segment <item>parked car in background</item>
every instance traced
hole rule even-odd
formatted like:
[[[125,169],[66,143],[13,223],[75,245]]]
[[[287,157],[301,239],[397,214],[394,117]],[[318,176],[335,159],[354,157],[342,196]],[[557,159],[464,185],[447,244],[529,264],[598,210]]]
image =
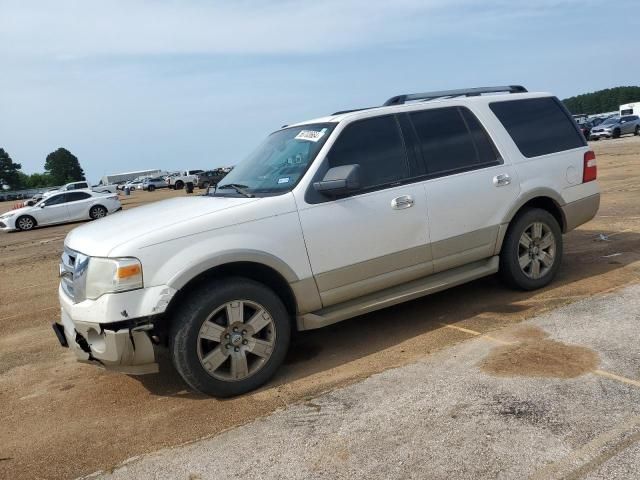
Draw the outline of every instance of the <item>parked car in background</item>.
[[[168,188],[168,182],[162,177],[154,177],[145,179],[142,183],[142,190],[153,191],[160,188]]]
[[[117,185],[115,184],[103,184],[99,183],[101,184],[91,186],[91,190],[98,193],[117,193]]]
[[[134,191],[132,190],[142,189],[143,181],[144,180],[139,179],[137,180],[129,181],[124,185],[123,190],[130,189],[128,190]]]
[[[631,134],[640,135],[640,117],[637,115],[628,115],[626,116],[616,116],[608,118],[596,127],[591,129],[590,136],[590,140],[598,140],[601,138],[617,138],[622,135]]]
[[[562,264],[563,234],[594,218],[600,204],[596,159],[561,101],[547,93],[529,93],[520,85],[393,96],[380,107],[338,113],[277,129],[257,150],[233,169],[209,196],[183,196],[132,209],[104,221],[76,228],[67,235],[61,260],[60,319],[53,327],[61,345],[70,348],[78,359],[130,374],[158,373],[155,349],[166,347],[177,371],[194,390],[218,396],[237,395],[256,388],[270,379],[286,357],[291,332],[319,328],[499,272],[507,284],[527,291],[541,288],[551,283]]]
[[[49,190],[42,195],[45,197],[47,197],[56,193],[75,190],[85,189],[89,189],[89,184],[85,181],[80,181],[76,182],[71,182],[64,185],[60,187]]]
[[[121,204],[116,194],[102,194],[86,190],[59,192],[42,199],[37,203],[31,206],[26,206],[8,212],[0,216],[0,230],[10,231],[15,230],[30,230],[37,226],[41,226],[85,220],[102,218],[121,209]]]
[[[199,174],[203,173],[203,170],[199,169],[197,170],[188,170],[182,171],[177,174],[169,176],[167,180],[169,188],[178,189],[182,189],[187,183],[191,183],[195,186],[197,184],[198,176]]]
[[[227,174],[231,170],[228,168],[219,168],[203,172],[197,176],[197,187],[201,189],[205,189],[210,186],[215,187]]]

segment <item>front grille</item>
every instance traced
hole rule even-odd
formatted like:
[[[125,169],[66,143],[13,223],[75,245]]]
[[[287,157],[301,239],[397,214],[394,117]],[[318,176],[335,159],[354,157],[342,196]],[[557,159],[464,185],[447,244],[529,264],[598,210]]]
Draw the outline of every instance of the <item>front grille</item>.
[[[61,285],[63,290],[70,299],[77,303],[85,299],[85,291],[86,271],[88,264],[88,258],[80,253],[72,250],[65,247],[59,267],[59,273],[61,280]]]

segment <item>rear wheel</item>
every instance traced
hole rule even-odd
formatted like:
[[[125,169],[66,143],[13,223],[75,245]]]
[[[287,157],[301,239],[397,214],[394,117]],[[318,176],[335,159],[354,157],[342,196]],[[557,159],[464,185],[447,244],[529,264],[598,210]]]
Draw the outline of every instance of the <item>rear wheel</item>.
[[[209,187],[209,182],[205,181],[206,182],[202,182],[199,188],[201,189],[205,189]]]
[[[170,337],[171,356],[176,369],[190,387],[203,393],[220,397],[238,395],[259,387],[271,378],[283,361],[289,345],[290,333],[290,317],[279,296],[262,284],[245,278],[235,277],[206,285],[192,294],[174,316]]]
[[[34,218],[30,216],[26,215],[22,216],[21,216],[17,219],[16,220],[15,224],[18,229],[22,231],[27,231],[32,229],[36,226],[36,222]]]
[[[638,126],[636,126],[634,133],[636,136],[640,135],[640,125]]]
[[[553,215],[545,210],[536,208],[527,210],[517,216],[509,227],[504,241],[500,258],[500,275],[510,286],[525,290],[532,290],[540,288],[550,283],[555,276],[560,265],[562,257],[562,234],[559,224]]]
[[[91,219],[95,220],[107,216],[108,213],[106,208],[102,206],[98,205],[94,205],[96,206],[91,207],[89,214]]]
[[[617,128],[613,131],[612,138],[619,138],[621,136],[621,132],[620,129]]]
[[[156,189],[155,185],[150,184],[148,187],[148,191],[151,192],[152,192]]]

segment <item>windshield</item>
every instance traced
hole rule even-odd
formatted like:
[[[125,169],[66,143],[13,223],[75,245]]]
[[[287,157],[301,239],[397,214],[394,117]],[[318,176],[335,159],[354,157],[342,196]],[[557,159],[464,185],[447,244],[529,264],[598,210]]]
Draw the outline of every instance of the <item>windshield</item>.
[[[240,194],[236,187],[240,187],[245,194],[275,194],[290,191],[297,183],[311,164],[335,126],[332,122],[321,124],[311,124],[283,129],[273,133],[250,155],[234,167],[232,171],[225,176],[218,186],[215,192],[215,196],[236,196]]]
[[[611,117],[602,122],[602,125],[605,125],[619,123],[617,122],[621,119],[618,117]]]

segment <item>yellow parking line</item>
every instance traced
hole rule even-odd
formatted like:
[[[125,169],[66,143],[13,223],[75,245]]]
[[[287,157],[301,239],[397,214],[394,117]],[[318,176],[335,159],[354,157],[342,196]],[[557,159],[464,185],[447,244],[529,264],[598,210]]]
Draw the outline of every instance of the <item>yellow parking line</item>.
[[[491,336],[483,334],[477,331],[453,325],[440,322],[442,326],[453,329],[489,340],[504,345],[510,345],[514,343],[501,340]],[[599,369],[592,372],[597,375],[638,387],[640,387],[640,381],[634,380],[612,373]]]
[[[596,370],[592,373],[628,384],[640,387],[640,381],[633,380],[628,378],[617,375],[603,370]]]
[[[504,341],[476,331],[457,326],[445,323],[440,323],[442,326],[460,331],[466,333],[477,336],[505,345],[510,345],[514,343],[512,342]]]

